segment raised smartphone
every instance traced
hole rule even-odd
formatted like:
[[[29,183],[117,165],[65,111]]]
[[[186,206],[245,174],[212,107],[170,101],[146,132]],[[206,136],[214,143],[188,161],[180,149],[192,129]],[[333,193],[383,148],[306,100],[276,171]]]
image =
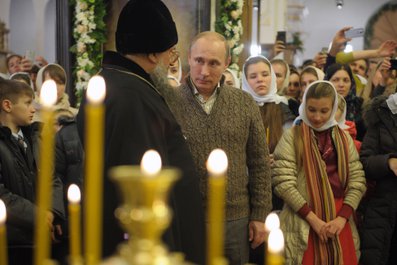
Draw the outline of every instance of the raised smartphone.
[[[390,70],[397,70],[397,59],[392,59],[390,60],[391,66]]]
[[[286,31],[278,31],[276,37],[276,41],[282,41],[285,45],[286,43]]]
[[[345,37],[348,38],[353,38],[362,37],[364,36],[364,32],[365,32],[364,28],[353,28],[345,32]]]

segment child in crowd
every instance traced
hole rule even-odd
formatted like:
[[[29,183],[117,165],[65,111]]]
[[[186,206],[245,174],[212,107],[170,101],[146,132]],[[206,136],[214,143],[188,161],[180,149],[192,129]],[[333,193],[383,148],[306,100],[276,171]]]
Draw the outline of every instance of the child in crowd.
[[[350,121],[354,121],[357,127],[357,139],[362,140],[366,130],[362,117],[362,112],[363,98],[356,96],[356,83],[353,77],[353,74],[349,66],[349,65],[338,64],[336,63],[328,67],[325,78],[323,79],[331,81],[335,87],[338,93],[343,96],[346,102],[346,119]]]
[[[36,81],[36,85],[38,92],[38,96],[40,93],[41,87],[44,81],[51,79],[55,81],[57,88],[57,101],[55,105],[55,109],[67,109],[72,112],[74,116],[78,113],[78,109],[71,107],[67,93],[65,91],[67,79],[65,70],[60,65],[56,64],[48,64],[39,70]],[[40,113],[40,105],[38,104],[38,110],[34,118],[35,122],[40,120],[39,111]]]
[[[36,193],[39,137],[39,124],[32,122],[35,109],[33,105],[34,93],[32,89],[24,83],[12,80],[6,80],[0,79],[0,194],[0,198],[4,201],[7,211],[7,235],[10,254],[10,264],[30,264],[32,257],[21,252],[18,246],[32,246],[36,207]],[[57,224],[63,220],[65,213],[63,199],[63,187],[61,181],[54,176],[52,184],[52,205],[51,210],[47,212],[47,219],[42,221],[47,223],[49,231],[51,231],[53,240],[63,232]]]
[[[338,108],[335,114],[335,118],[340,128],[348,132],[352,138],[356,147],[357,151],[360,152],[361,142],[357,140],[356,141],[357,131],[356,126],[354,122],[355,121],[347,121],[346,118],[346,114],[347,108],[345,99],[339,93],[338,96]]]
[[[352,140],[338,125],[335,119],[338,104],[337,93],[332,83],[325,81],[318,81],[313,83],[306,89],[299,110],[298,124],[284,133],[274,152],[275,163],[272,181],[276,194],[284,200],[284,206],[280,214],[280,222],[285,238],[285,246],[286,264],[358,264],[359,250],[359,237],[352,216],[360,201],[366,189],[364,174],[356,149]]]

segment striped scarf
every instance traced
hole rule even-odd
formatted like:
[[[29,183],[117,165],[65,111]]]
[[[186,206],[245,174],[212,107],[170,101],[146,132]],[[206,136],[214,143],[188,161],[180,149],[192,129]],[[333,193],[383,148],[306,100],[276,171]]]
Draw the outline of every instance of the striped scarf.
[[[336,218],[336,214],[335,203],[333,194],[326,170],[326,165],[322,159],[314,132],[308,125],[302,122],[302,133],[304,149],[303,158],[303,162],[308,188],[310,199],[310,206],[315,214],[324,221],[328,222]],[[341,245],[338,237],[334,240],[329,240],[325,243],[321,243],[319,238],[316,233],[313,233],[315,259],[314,264],[330,265],[339,264],[343,264],[343,258]],[[337,153],[338,175],[343,186],[346,190],[346,186],[348,175],[348,143],[345,133],[337,126],[332,127],[332,134],[334,138],[335,149]]]

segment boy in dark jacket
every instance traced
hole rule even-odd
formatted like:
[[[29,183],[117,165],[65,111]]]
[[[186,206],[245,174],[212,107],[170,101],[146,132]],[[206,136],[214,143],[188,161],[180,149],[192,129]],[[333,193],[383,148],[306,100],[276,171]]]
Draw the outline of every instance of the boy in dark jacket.
[[[10,264],[27,264],[31,263],[31,256],[27,257],[22,261],[19,259],[23,256],[19,250],[19,246],[31,246],[33,242],[34,226],[36,207],[35,203],[36,197],[36,191],[39,137],[39,124],[36,123],[32,124],[32,120],[35,109],[32,103],[34,96],[33,91],[29,86],[22,82],[0,79],[0,191],[0,198],[4,201],[7,211],[7,230],[8,244],[10,251]],[[47,211],[47,219],[42,221],[47,223],[49,228],[52,233],[52,238],[55,239],[55,234],[61,234],[60,226],[56,225],[58,221],[64,219],[64,211],[62,183],[58,178],[54,177],[52,185],[53,195],[53,203],[51,211]],[[14,254],[11,250],[16,250]]]

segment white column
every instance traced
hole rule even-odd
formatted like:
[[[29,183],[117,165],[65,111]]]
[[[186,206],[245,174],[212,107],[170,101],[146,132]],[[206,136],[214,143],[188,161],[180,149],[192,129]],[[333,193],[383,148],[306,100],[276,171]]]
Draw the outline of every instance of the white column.
[[[0,21],[1,19],[4,23],[5,22],[7,28],[10,28],[10,23],[9,19],[10,11],[11,0],[0,0],[1,7],[0,10]]]
[[[43,55],[44,53],[44,45],[45,35],[44,31],[45,15],[45,10],[46,4],[48,0],[35,0],[33,1],[34,7],[35,19],[36,29],[34,49],[32,48],[36,53],[36,55]]]
[[[260,11],[259,9],[260,21],[259,29],[260,35],[259,42],[262,44],[274,44],[275,38],[277,31],[286,30],[286,18],[287,4],[287,0],[260,0]]]

